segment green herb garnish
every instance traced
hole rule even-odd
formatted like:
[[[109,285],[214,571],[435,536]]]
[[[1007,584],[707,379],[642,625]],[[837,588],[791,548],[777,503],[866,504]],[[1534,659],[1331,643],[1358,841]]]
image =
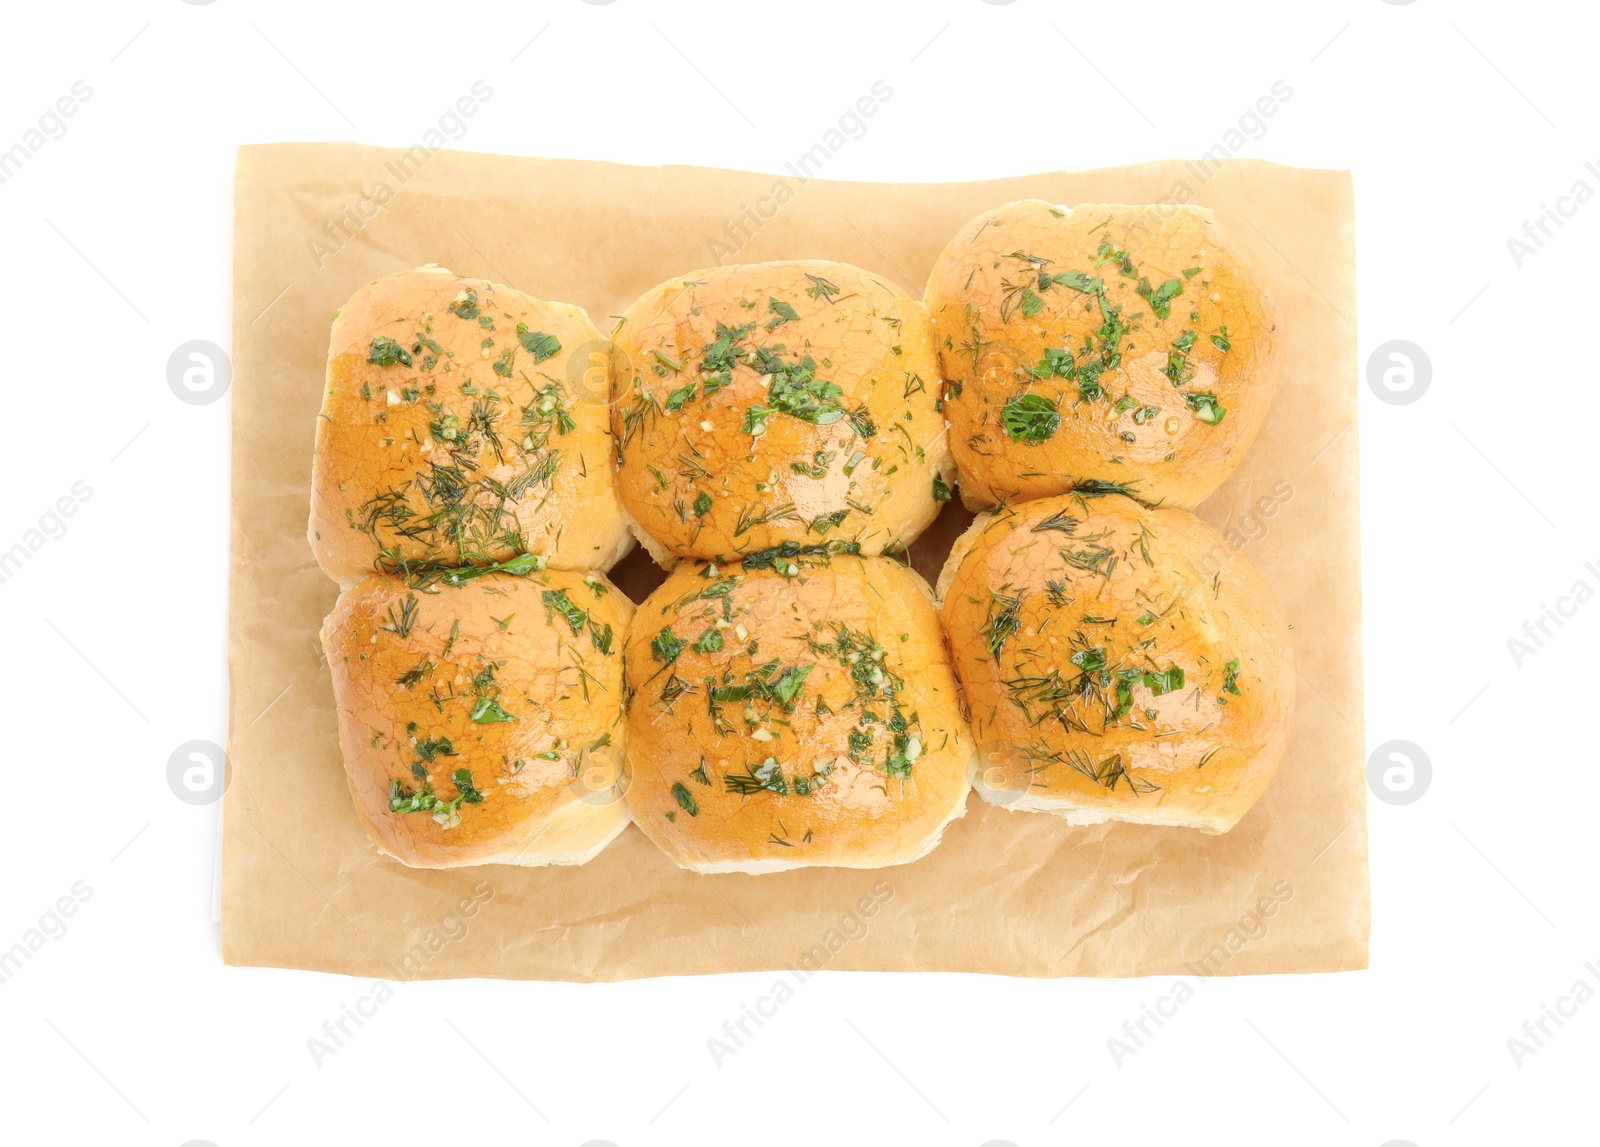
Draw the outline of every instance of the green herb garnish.
[[[487,696],[479,698],[471,712],[471,719],[475,722],[481,724],[508,722],[518,720],[515,716],[504,709],[496,699]]]
[[[674,782],[671,791],[679,806],[692,817],[698,815],[698,806],[693,796],[682,782]]]
[[[386,367],[397,364],[412,365],[412,356],[403,346],[393,339],[385,336],[375,336],[371,342],[367,362]]]
[[[1001,422],[1006,432],[1013,440],[1037,442],[1049,439],[1059,428],[1061,419],[1056,407],[1048,398],[1037,394],[1024,394],[1007,402],[1001,411]]]
[[[664,628],[652,639],[651,644],[652,655],[656,660],[666,663],[670,663],[676,660],[684,648],[686,643],[675,635],[669,626]]]
[[[1165,319],[1169,316],[1171,300],[1183,293],[1183,282],[1176,278],[1168,279],[1158,287],[1152,289],[1148,279],[1141,278],[1136,288],[1138,294],[1144,299],[1159,319]]]
[[[1184,397],[1193,411],[1197,420],[1213,426],[1221,422],[1226,414],[1226,409],[1218,404],[1214,395],[1209,393],[1186,392]]]
[[[768,309],[775,317],[765,325],[765,329],[770,331],[786,322],[797,321],[799,316],[788,302],[774,298],[769,298]]]
[[[561,352],[561,344],[556,336],[544,332],[532,331],[524,324],[519,323],[516,329],[517,336],[524,349],[533,355],[535,364],[541,363]]]
[[[547,621],[554,615],[558,614],[566,620],[574,636],[580,635],[589,620],[587,612],[572,602],[565,589],[543,591],[540,596],[547,612]]]

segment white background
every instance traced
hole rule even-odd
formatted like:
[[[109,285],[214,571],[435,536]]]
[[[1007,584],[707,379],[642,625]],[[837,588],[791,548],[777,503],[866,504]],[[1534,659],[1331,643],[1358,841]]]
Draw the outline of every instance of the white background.
[[[1593,512],[1600,404],[1594,328],[1600,201],[1585,204],[1519,269],[1505,241],[1581,179],[1600,192],[1593,8],[1573,3],[1172,3],[925,2],[374,4],[131,1],[7,7],[0,150],[16,142],[80,79],[94,94],[0,189],[8,426],[0,550],[20,540],[79,481],[93,494],[0,590],[8,789],[0,950],[20,939],[78,881],[93,894],[0,991],[0,1087],[6,1142],[242,1145],[408,1136],[487,1143],[1044,1143],[1457,1144],[1590,1142],[1600,1002],[1588,1002],[1519,1067],[1506,1043],[1598,962],[1594,642],[1600,605],[1587,604],[1518,668],[1506,641],[1600,562]],[[1361,393],[1368,746],[1405,738],[1432,758],[1432,786],[1413,804],[1371,803],[1372,970],[1356,974],[1212,980],[1136,1055],[1115,1065],[1106,1040],[1173,986],[1170,980],[1036,982],[972,976],[821,974],[720,1068],[705,1042],[775,979],[746,975],[589,986],[457,981],[407,984],[336,1054],[316,1065],[306,1042],[373,987],[345,977],[222,967],[210,905],[217,808],[181,804],[165,782],[168,755],[188,739],[224,740],[228,402],[186,406],[166,386],[167,356],[191,338],[229,344],[231,177],[238,143],[326,138],[409,145],[478,77],[496,89],[458,146],[509,153],[777,170],[813,143],[878,78],[894,97],[828,168],[830,179],[955,180],[1195,155],[1211,147],[1279,79],[1294,94],[1240,154],[1355,172],[1359,224],[1361,361],[1387,339],[1412,340],[1432,359],[1432,386],[1409,406]]]

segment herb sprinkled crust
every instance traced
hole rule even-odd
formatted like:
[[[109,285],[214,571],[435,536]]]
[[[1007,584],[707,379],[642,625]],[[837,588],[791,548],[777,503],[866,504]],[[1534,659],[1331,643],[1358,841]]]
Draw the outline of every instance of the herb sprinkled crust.
[[[1013,505],[978,518],[968,540],[953,551],[942,611],[982,761],[976,783],[984,799],[1018,810],[1050,811],[1082,825],[1111,819],[1229,831],[1265,789],[1283,755],[1292,719],[1295,677],[1289,631],[1271,591],[1258,572],[1216,531],[1184,510],[1148,508],[1125,496],[1092,490]]]
[[[974,508],[1059,494],[1090,478],[1129,485],[1148,501],[1192,508],[1222,484],[1254,440],[1276,389],[1281,350],[1277,310],[1249,253],[1234,245],[1204,208],[1080,205],[1072,210],[1029,199],[1001,207],[972,220],[951,241],[935,265],[926,292],[946,384],[945,410],[964,500]]]
[[[343,594],[323,627],[322,640],[333,681],[344,761],[357,812],[376,844],[407,865],[435,868],[494,862],[527,865],[584,862],[620,832],[627,820],[624,803],[610,790],[620,782],[625,729],[622,652],[633,604],[599,574],[528,570],[528,577],[499,571],[451,584],[373,575]]]
[[[424,267],[379,280],[355,293],[333,322],[326,385],[316,436],[309,535],[320,566],[341,585],[414,563],[465,565],[501,561],[523,552],[541,554],[557,569],[608,569],[629,545],[612,465],[613,446],[604,399],[607,387],[598,334],[580,308],[545,302],[503,286]]]
[[[974,756],[935,608],[921,578],[891,559],[856,557],[819,544],[790,543],[748,556],[741,566],[685,562],[639,608],[628,639],[630,810],[643,832],[681,866],[705,872],[761,872],[810,865],[873,867],[912,861],[936,845],[945,824],[963,813]]]
[[[713,268],[673,279],[647,292],[628,310],[614,333],[612,424],[621,455],[621,497],[640,526],[677,556],[722,560],[787,541],[811,543],[847,538],[869,555],[903,548],[932,521],[955,476],[939,407],[940,385],[928,315],[922,304],[880,279],[845,264],[804,261]]]

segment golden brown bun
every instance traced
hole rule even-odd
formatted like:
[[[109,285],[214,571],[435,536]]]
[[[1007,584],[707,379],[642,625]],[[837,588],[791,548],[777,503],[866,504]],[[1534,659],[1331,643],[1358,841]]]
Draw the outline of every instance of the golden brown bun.
[[[648,291],[632,305],[615,332],[613,428],[621,451],[621,496],[640,526],[677,556],[722,559],[789,541],[853,540],[869,555],[910,543],[937,515],[936,488],[947,501],[954,473],[938,403],[940,386],[928,315],[922,304],[883,280],[849,265],[816,260],[712,268],[676,278]]]
[[[752,555],[744,567],[685,562],[640,606],[628,640],[630,810],[643,832],[681,866],[703,872],[763,872],[812,865],[870,868],[912,861],[936,846],[946,823],[964,813],[974,756],[936,612],[921,577],[891,559],[796,553],[793,545],[780,555]]]
[[[320,567],[345,588],[376,569],[392,572],[400,562],[457,565],[501,561],[523,551],[546,555],[555,569],[608,569],[631,544],[617,495],[602,367],[586,377],[589,362],[604,363],[603,344],[582,309],[544,302],[506,287],[428,267],[389,276],[358,290],[335,318],[331,333],[326,386],[316,432],[309,536]]]
[[[430,869],[497,862],[527,866],[584,863],[624,828],[628,817],[618,792],[625,735],[622,647],[633,604],[600,575],[571,572],[473,575],[467,571],[416,587],[397,577],[370,576],[343,594],[323,626],[322,641],[332,676],[347,777],[358,815],[379,848],[408,865]],[[464,791],[453,778],[465,768],[482,800],[448,804]],[[426,806],[413,811],[392,811],[394,796]]]
[[[1292,722],[1295,678],[1289,632],[1276,601],[1262,577],[1217,531],[1184,510],[1143,508],[1127,497],[1066,495],[1014,505],[978,520],[968,547],[956,549],[942,612],[983,762],[975,783],[983,799],[1018,810],[1054,811],[1076,825],[1118,820],[1227,832],[1266,788],[1284,752]]]
[[[951,240],[934,267],[926,292],[947,385],[945,408],[964,501],[973,508],[1064,493],[1087,479],[1128,484],[1146,501],[1193,507],[1221,485],[1253,442],[1276,390],[1281,352],[1278,312],[1251,257],[1227,238],[1205,208],[1082,205],[1070,210],[1035,199],[1002,206],[971,221]]]

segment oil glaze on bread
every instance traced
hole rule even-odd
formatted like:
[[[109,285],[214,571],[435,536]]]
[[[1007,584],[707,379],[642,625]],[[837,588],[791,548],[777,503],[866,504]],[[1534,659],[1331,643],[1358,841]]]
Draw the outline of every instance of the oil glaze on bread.
[[[583,863],[623,829],[628,818],[619,791],[625,734],[622,648],[633,605],[599,575],[536,570],[532,557],[511,563],[526,576],[470,570],[428,576],[420,585],[390,576],[372,575],[341,595],[321,634],[332,678],[347,778],[359,818],[380,849],[408,865],[433,869],[495,862],[528,866]]]
[[[1278,312],[1251,257],[1225,235],[1208,210],[1196,207],[1055,206],[1036,199],[1002,206],[971,221],[951,240],[933,268],[926,293],[947,385],[945,410],[964,500],[973,508],[1060,494],[1089,479],[1127,485],[1148,501],[1191,508],[1219,487],[1239,463],[1266,417],[1277,382],[1281,352]]]
[[[1289,632],[1271,591],[1259,574],[1217,531],[1184,510],[1147,508],[1124,496],[1075,494],[1025,502],[980,517],[952,554],[944,578],[943,616],[982,758],[976,786],[984,799],[1013,809],[1053,812],[1078,825],[1114,820],[1195,827],[1214,834],[1230,830],[1266,788],[1284,752],[1292,720],[1295,676]]]
[[[614,333],[613,426],[621,452],[621,494],[634,520],[654,539],[656,555],[721,559],[787,542],[851,540],[869,555],[906,545],[932,521],[954,478],[938,404],[940,387],[928,316],[922,304],[882,279],[846,264],[806,261],[720,267],[691,273],[659,285],[634,302]]]
[[[344,587],[375,570],[492,563],[525,551],[542,555],[557,569],[608,569],[630,543],[616,490],[608,419],[601,370],[584,384],[589,353],[603,344],[580,308],[542,301],[509,288],[428,267],[389,276],[358,290],[333,321],[322,411],[317,423],[309,533],[318,562]]]
[[[628,642],[630,808],[638,826],[680,866],[702,872],[766,872],[815,864],[869,868],[912,861],[936,846],[947,823],[963,814],[974,756],[932,598],[919,576],[891,559],[831,554],[790,545],[726,566],[684,561],[638,609]]]

